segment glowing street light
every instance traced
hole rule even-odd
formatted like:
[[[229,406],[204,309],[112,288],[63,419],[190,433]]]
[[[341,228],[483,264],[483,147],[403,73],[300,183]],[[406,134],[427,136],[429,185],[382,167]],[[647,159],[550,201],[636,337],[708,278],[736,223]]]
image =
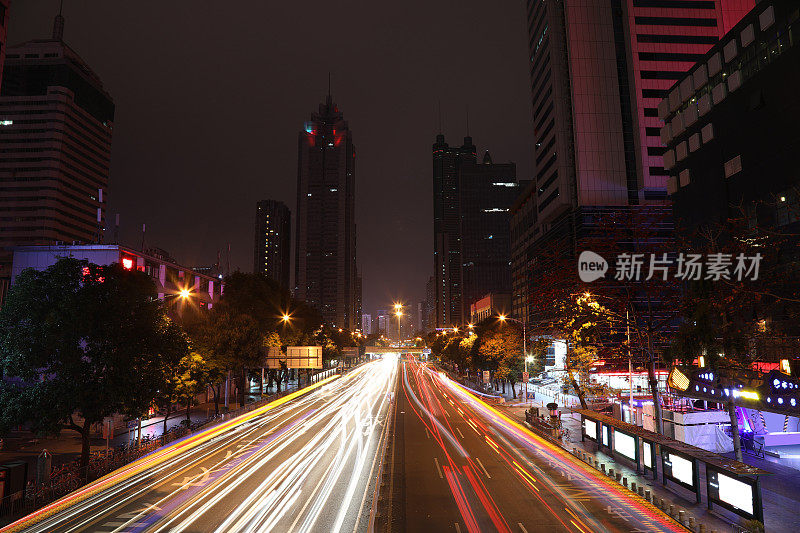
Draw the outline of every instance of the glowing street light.
[[[182,289],[181,289],[178,295],[181,299],[186,299],[190,297],[191,293],[190,289],[184,288]]]
[[[285,312],[281,318],[284,323],[286,323],[290,322],[291,318],[292,317],[288,314],[286,313]]]

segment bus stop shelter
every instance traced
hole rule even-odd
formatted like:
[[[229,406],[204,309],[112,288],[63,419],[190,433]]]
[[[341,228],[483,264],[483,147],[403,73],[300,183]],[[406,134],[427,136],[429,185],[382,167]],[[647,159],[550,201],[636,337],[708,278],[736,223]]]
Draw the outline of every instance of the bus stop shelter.
[[[746,518],[760,520],[763,524],[763,507],[759,477],[769,473],[758,468],[673,439],[592,410],[572,409],[581,416],[581,439],[594,441],[600,450],[616,458],[622,457],[636,464],[636,472],[651,473],[656,480],[660,467],[662,483],[666,486],[668,480],[693,492],[699,504],[705,487],[700,484],[700,464],[704,465],[706,476],[705,491],[709,509],[716,504]]]

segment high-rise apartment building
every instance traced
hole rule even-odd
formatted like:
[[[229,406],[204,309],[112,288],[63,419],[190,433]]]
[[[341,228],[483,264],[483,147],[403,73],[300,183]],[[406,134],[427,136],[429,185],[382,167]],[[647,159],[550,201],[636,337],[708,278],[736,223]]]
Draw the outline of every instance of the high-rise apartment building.
[[[512,303],[515,314],[526,321],[532,311],[528,305],[543,247],[552,246],[574,254],[581,236],[591,232],[599,214],[634,205],[656,205],[665,203],[667,173],[663,167],[664,146],[659,138],[660,128],[657,105],[666,90],[754,4],[754,0],[678,0],[666,2],[643,0],[612,0],[605,2],[546,2],[527,0],[534,141],[535,180],[516,201],[512,210]]]
[[[460,229],[460,211],[459,168],[463,163],[476,161],[476,148],[472,143],[472,138],[468,136],[464,138],[464,144],[460,147],[450,147],[445,141],[444,135],[438,134],[432,148],[433,168],[434,240],[434,277],[436,281],[435,291],[436,297],[435,321],[436,327],[448,327],[462,322],[461,250]]]
[[[63,17],[56,17],[52,39],[30,41],[7,49],[0,93],[0,143],[4,149],[0,163],[0,301],[10,276],[10,246],[63,243],[96,243],[102,241],[109,176],[112,137],[115,105],[111,97],[105,90],[100,79],[71,47],[63,42]]]
[[[256,203],[255,226],[254,259],[254,273],[262,273],[278,282],[283,287],[287,289],[290,287],[290,246],[291,217],[289,208],[282,202],[273,200],[263,200]]]
[[[362,314],[361,329],[363,335],[372,335],[372,319],[371,314],[363,313]]]
[[[299,134],[298,153],[295,282],[295,297],[318,309],[326,325],[354,330],[358,323],[357,309],[356,232],[354,202],[355,192],[355,148],[347,122],[328,93],[326,101],[304,126]]]

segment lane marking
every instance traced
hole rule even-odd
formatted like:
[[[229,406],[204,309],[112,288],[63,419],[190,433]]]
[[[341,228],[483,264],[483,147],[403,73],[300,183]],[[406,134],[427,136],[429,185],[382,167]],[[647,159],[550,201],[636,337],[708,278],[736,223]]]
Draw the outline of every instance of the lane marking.
[[[476,461],[483,471],[487,478],[491,479],[491,477],[478,457],[474,457]]]
[[[436,457],[434,458],[436,467],[440,478],[443,479],[443,476],[441,468],[437,458]]]
[[[458,427],[457,429],[456,427],[456,430],[462,439],[464,439],[465,438],[463,434]]]
[[[455,524],[454,522],[455,528],[457,533],[461,533],[460,525],[457,521]]]
[[[522,523],[518,523],[519,528],[521,529],[522,533],[528,533],[528,532]]]
[[[430,434],[428,429],[427,427],[425,428],[426,434],[427,439],[430,439]]]

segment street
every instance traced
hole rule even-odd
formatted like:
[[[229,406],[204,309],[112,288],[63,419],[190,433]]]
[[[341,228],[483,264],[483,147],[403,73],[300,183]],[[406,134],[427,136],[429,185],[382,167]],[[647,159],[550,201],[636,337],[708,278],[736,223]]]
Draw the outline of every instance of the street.
[[[586,533],[590,531],[638,532],[647,531],[683,531],[681,527],[651,506],[601,475],[561,449],[541,439],[481,401],[445,376],[410,358],[403,362],[400,377],[403,389],[398,395],[398,416],[404,417],[402,433],[396,436],[404,441],[405,459],[405,530],[410,531],[498,531],[502,532],[563,531]]]
[[[83,488],[0,531],[91,531],[95,532],[226,531],[364,531],[367,527],[372,489],[370,481],[396,376],[396,358],[389,357],[365,365],[338,379],[325,380],[313,391],[304,395],[295,394],[170,445]]]

